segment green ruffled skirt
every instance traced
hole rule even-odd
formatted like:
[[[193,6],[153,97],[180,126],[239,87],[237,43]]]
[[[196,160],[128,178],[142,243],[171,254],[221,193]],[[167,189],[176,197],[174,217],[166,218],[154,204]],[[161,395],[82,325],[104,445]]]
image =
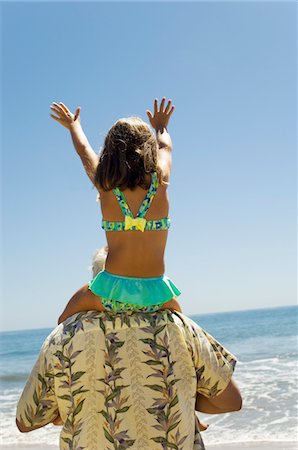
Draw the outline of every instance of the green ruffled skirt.
[[[159,309],[164,303],[181,294],[179,290],[171,280],[166,276],[150,278],[144,278],[128,277],[112,274],[104,270],[96,275],[89,283],[89,288],[94,294],[99,296],[104,306],[114,311],[122,311],[131,310],[151,312]]]

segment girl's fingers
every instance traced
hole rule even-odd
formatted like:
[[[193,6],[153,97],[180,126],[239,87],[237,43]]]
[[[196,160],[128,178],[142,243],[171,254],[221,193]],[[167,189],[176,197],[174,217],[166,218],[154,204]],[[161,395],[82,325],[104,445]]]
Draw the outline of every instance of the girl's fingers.
[[[58,106],[60,105],[55,104],[55,106],[51,106],[51,109],[58,115],[62,117],[65,117],[66,115],[65,111],[60,107]]]
[[[157,97],[154,101],[154,111],[153,115],[155,116],[158,113],[164,113],[169,114],[171,115],[174,109],[172,108],[171,107],[172,100],[170,98],[168,101],[166,108],[164,108],[166,99],[166,97],[163,97],[161,101],[159,108],[158,105],[158,101]]]
[[[67,107],[62,103],[58,104],[55,102],[53,102],[53,104],[57,109],[58,110],[60,115],[63,117],[67,116],[71,114]]]
[[[55,116],[51,114],[50,115],[51,117],[57,121],[60,122],[61,119],[60,119]]]
[[[68,108],[61,102],[60,103],[60,104],[64,111],[68,114],[70,114],[70,112]]]
[[[58,109],[63,112],[64,112],[63,108],[60,106],[62,105],[60,105],[55,102],[51,103]]]
[[[168,102],[167,107],[166,105],[165,113],[169,113],[168,112],[170,108],[172,99],[171,101],[171,98]]]
[[[64,120],[58,118],[53,115],[50,115],[51,117],[63,126],[67,128],[68,128],[68,122]]]
[[[175,108],[175,106],[173,105],[169,113],[168,112],[168,117],[170,117],[173,112]]]
[[[75,112],[74,121],[77,119],[80,113],[80,109],[82,108],[78,107]]]
[[[52,114],[50,114],[51,117],[60,123],[64,125],[68,122],[67,121],[62,119],[59,117],[57,117]]]
[[[165,97],[163,97],[161,102],[159,111],[161,112],[165,111],[164,110]]]
[[[60,110],[57,108],[52,106],[50,107],[53,111],[54,112],[58,115],[61,116],[59,115],[64,115],[64,113]]]
[[[148,110],[146,110],[146,112],[150,121],[153,119],[152,113]]]

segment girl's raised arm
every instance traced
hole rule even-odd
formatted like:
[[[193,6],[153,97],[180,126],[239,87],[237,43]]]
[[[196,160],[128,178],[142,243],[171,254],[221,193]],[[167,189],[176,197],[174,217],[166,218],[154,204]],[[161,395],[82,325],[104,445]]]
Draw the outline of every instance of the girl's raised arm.
[[[57,103],[53,102],[52,110],[57,116],[50,114],[51,117],[69,130],[71,135],[72,140],[75,148],[77,152],[80,157],[86,172],[92,183],[94,184],[94,181],[96,170],[98,163],[98,155],[94,151],[89,143],[87,138],[83,131],[80,121],[80,112],[81,108],[79,107],[76,109],[75,114],[72,114],[68,108],[62,103]]]
[[[158,152],[159,160],[159,165],[162,171],[164,181],[168,181],[171,172],[172,158],[172,143],[171,138],[167,130],[167,126],[175,107],[171,105],[171,100],[168,101],[166,108],[164,107],[166,98],[164,97],[161,102],[158,108],[158,101],[159,100],[155,99],[154,104],[154,110],[153,114],[148,110],[146,111],[151,125],[155,129],[156,133],[156,138],[159,150]]]

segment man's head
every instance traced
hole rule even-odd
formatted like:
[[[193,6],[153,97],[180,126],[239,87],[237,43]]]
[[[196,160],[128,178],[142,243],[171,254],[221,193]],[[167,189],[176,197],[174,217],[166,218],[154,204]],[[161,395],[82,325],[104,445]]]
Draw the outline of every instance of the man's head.
[[[95,277],[98,273],[104,269],[105,265],[105,263],[108,251],[108,245],[96,250],[93,255],[91,270],[92,268],[93,277]]]

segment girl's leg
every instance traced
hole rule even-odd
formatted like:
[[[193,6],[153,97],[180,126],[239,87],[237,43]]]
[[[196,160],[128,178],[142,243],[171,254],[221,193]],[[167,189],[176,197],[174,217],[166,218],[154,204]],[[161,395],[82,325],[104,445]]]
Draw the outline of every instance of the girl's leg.
[[[174,310],[180,312],[182,312],[179,302],[175,299],[174,298],[169,301],[163,304],[161,308],[159,309],[167,309]]]
[[[99,296],[97,296],[90,291],[87,284],[86,284],[77,291],[72,297],[69,301],[63,312],[60,316],[58,320],[58,324],[59,324],[74,314],[83,311],[95,310],[98,311],[104,311],[106,310],[102,304]]]

